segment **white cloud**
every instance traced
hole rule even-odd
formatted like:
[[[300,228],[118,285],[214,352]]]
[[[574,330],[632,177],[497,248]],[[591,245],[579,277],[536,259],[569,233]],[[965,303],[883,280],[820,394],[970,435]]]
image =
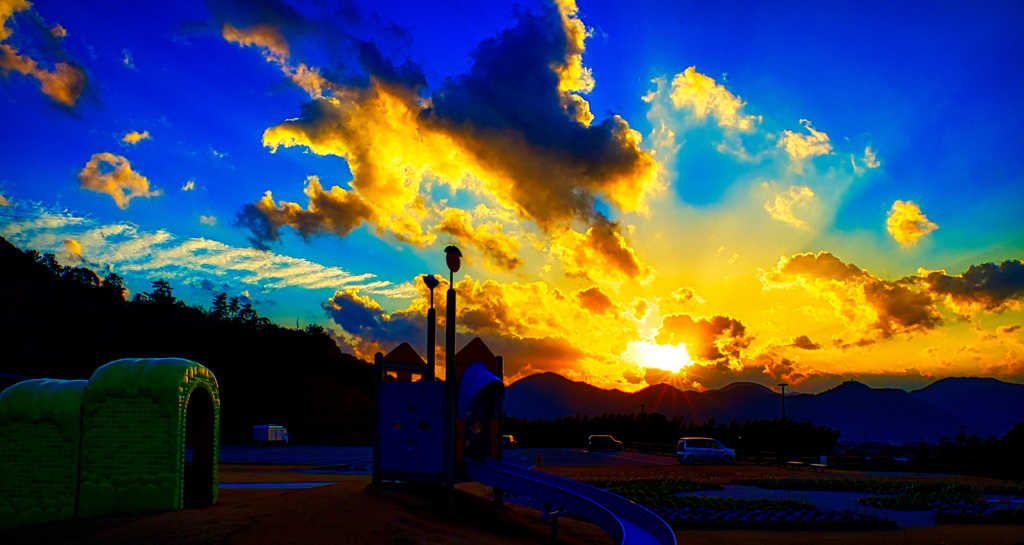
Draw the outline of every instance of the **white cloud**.
[[[91,262],[123,275],[135,274],[148,279],[164,278],[169,280],[180,279],[194,285],[206,279],[215,284],[225,284],[239,291],[245,287],[257,287],[262,291],[286,288],[311,289],[358,289],[368,293],[395,298],[407,298],[419,295],[412,287],[376,279],[372,273],[354,274],[337,267],[329,267],[306,260],[245,247],[235,247],[204,238],[180,238],[165,230],[141,231],[136,224],[128,222],[101,224],[91,219],[38,208],[16,214],[0,208],[0,234],[20,248],[49,252],[66,251],[65,240],[74,239]]]

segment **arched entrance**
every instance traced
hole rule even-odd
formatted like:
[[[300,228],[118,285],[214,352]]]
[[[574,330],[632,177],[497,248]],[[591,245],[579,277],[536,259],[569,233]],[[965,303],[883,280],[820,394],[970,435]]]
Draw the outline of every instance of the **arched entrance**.
[[[195,387],[188,399],[186,409],[184,481],[183,499],[185,508],[199,508],[211,506],[214,500],[214,431],[215,427],[213,400],[205,387]]]

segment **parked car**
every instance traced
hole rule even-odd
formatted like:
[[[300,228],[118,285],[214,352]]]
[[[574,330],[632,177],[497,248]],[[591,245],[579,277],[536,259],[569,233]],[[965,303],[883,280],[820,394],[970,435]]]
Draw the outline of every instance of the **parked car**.
[[[611,435],[591,435],[588,439],[588,444],[587,449],[591,451],[600,449],[613,450],[622,450],[622,442],[615,440]]]
[[[502,435],[502,444],[504,449],[513,449],[517,448],[516,442],[514,436],[510,435]]]
[[[730,464],[735,460],[735,451],[725,447],[715,439],[703,437],[685,437],[678,440],[676,456],[680,463],[689,465],[699,461],[718,462]]]
[[[253,433],[253,440],[260,446],[267,444],[287,445],[289,441],[288,431],[282,426],[274,424],[260,425],[254,426]]]

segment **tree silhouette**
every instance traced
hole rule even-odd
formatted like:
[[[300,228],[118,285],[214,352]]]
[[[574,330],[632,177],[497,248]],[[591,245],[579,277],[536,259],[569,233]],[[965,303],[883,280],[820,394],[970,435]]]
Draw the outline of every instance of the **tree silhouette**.
[[[213,305],[210,316],[218,320],[224,320],[228,318],[227,294],[223,292],[215,296],[213,300]]]
[[[123,278],[118,274],[111,272],[104,279],[100,287],[104,291],[115,295],[118,297],[123,299],[125,289],[123,283]]]

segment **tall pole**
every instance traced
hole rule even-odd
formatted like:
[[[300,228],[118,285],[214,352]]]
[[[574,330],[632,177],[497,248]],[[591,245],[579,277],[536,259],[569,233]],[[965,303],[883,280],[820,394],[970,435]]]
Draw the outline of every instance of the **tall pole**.
[[[456,323],[456,292],[454,288],[454,272],[459,271],[461,254],[458,248],[453,245],[445,248],[446,256],[446,262],[450,271],[450,283],[447,291],[446,312],[446,346],[445,402],[444,413],[445,435],[444,455],[445,473],[445,491],[446,509],[449,514],[454,514],[455,455],[457,387],[457,380],[455,359]]]
[[[785,387],[789,385],[786,383],[781,383],[777,384],[781,387],[782,417],[780,423],[782,438],[780,451],[781,461],[785,461],[785,448],[787,441],[785,430]]]
[[[782,419],[785,420],[785,387],[788,386],[788,383],[781,383],[777,384],[781,387],[782,413]]]
[[[439,281],[432,275],[424,275],[423,279],[425,283],[430,290],[430,306],[427,317],[427,368],[422,380],[427,381],[435,381],[435,376],[436,328],[436,312],[434,308],[434,289],[439,285]]]

